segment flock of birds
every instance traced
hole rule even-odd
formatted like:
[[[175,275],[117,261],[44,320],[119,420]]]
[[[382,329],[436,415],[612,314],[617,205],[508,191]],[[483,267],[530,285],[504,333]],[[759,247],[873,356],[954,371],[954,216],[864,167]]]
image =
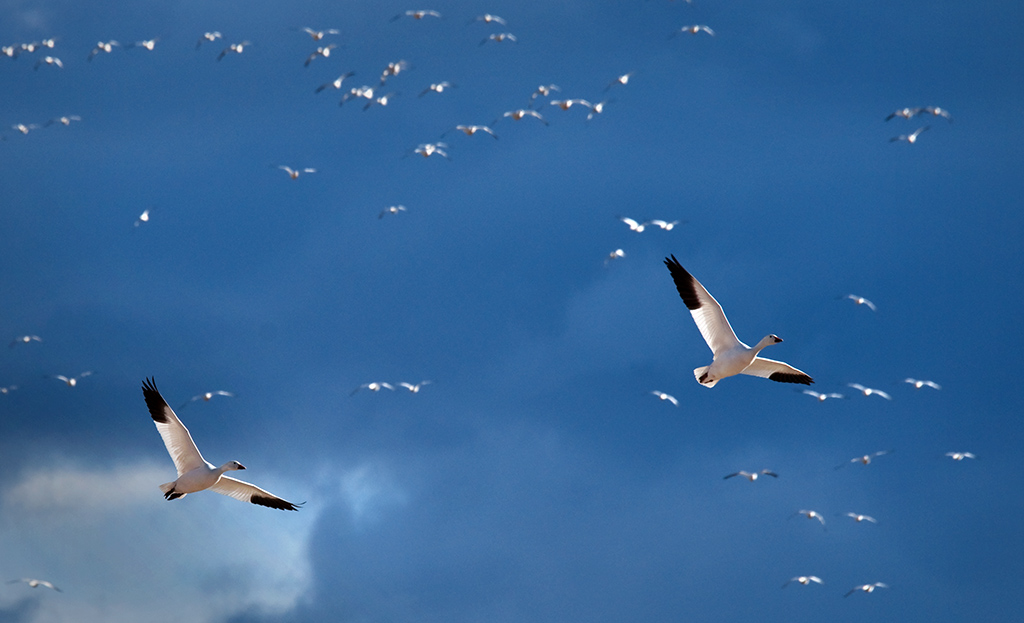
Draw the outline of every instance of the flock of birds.
[[[674,285],[711,352],[712,362],[692,370],[698,384],[710,389],[725,378],[743,374],[783,383],[810,385],[815,382],[809,374],[787,363],[759,356],[763,349],[783,342],[780,337],[769,333],[751,347],[738,339],[716,298],[672,256],[664,260]],[[150,379],[142,384],[143,400],[175,467],[176,479],[158,486],[168,501],[207,489],[246,502],[275,509],[295,511],[302,507],[254,485],[228,476],[226,472],[246,469],[236,460],[215,467],[203,458],[187,429]],[[499,140],[493,126],[504,120],[550,124],[542,110],[582,110],[588,122],[603,113],[610,100],[594,101],[579,97],[558,99],[559,85],[545,83],[524,98],[526,104],[503,112],[486,124],[458,124],[441,132],[437,140],[421,143],[404,154],[451,159],[449,144],[440,140],[459,133],[471,138],[479,134]],[[316,95],[329,90],[341,92],[340,107],[349,102],[360,102],[364,111],[374,107],[387,107],[397,92],[383,90],[392,79],[410,70],[412,65],[404,59],[386,64],[375,82],[345,89],[357,72],[348,71],[312,90]],[[66,63],[49,52],[56,49],[55,38],[35,42],[2,46],[2,55],[12,59],[48,51],[36,58],[32,69],[63,69]],[[340,34],[339,29],[300,28],[316,44],[302,64],[306,67],[329,58],[339,45],[323,41]],[[89,62],[120,49],[156,50],[159,37],[122,45],[117,40],[99,41],[84,59]],[[415,395],[433,381],[423,380],[416,383],[372,381],[358,385],[351,393],[405,390]],[[641,233],[652,228],[668,232],[687,221],[655,219],[641,220],[618,215],[631,232]],[[936,106],[896,109],[884,121],[931,116],[953,121],[950,112]],[[23,136],[41,127],[66,126],[83,119],[76,114],[53,118],[41,124],[17,122],[9,126]],[[395,15],[390,21],[442,19],[442,14],[433,10],[411,10]],[[779,478],[770,468],[753,471],[740,470],[724,476],[726,480],[739,477],[752,483],[763,477]],[[419,90],[417,97],[440,95],[457,88],[451,81],[437,81]],[[243,53],[252,43],[244,39],[222,47],[215,61]],[[506,31],[488,34],[478,45],[518,43],[516,35]],[[716,36],[715,31],[705,24],[683,26],[672,33],[672,37],[682,34]],[[851,382],[846,386],[864,396],[893,400],[888,392]],[[199,393],[179,407],[179,411],[192,402],[235,396],[232,392],[220,390]],[[866,465],[893,451],[884,450],[852,458],[835,469],[854,464]],[[318,172],[316,168],[271,165],[293,179]],[[931,127],[926,124],[909,133],[892,137],[890,141],[914,144]],[[801,392],[820,402],[846,398],[845,394],[805,389]],[[220,31],[208,31],[197,38],[196,51],[224,39]],[[791,577],[781,586],[824,584],[817,575]],[[614,76],[603,91],[627,87],[635,71]],[[16,348],[43,341],[39,336],[27,334],[14,337],[8,347]],[[508,26],[505,18],[485,13],[467,22]],[[93,372],[86,371],[73,376],[48,375],[72,388]],[[54,584],[45,580],[25,578],[9,581],[61,592]],[[825,517],[814,509],[800,509],[792,514],[826,525]],[[860,295],[849,294],[839,297],[876,312],[876,304]],[[936,382],[908,377],[903,381],[914,388],[942,389]],[[856,585],[843,596],[889,587],[883,582]],[[649,394],[678,408],[681,404],[676,397],[657,389]],[[380,219],[407,211],[404,205],[390,205],[378,213]],[[857,522],[878,523],[874,517],[849,511],[841,514]],[[977,458],[971,452],[959,451],[945,453],[954,461]],[[605,263],[626,257],[622,248],[608,253]],[[149,209],[136,219],[135,227],[149,221]],[[13,385],[0,388],[0,395],[19,389]]]

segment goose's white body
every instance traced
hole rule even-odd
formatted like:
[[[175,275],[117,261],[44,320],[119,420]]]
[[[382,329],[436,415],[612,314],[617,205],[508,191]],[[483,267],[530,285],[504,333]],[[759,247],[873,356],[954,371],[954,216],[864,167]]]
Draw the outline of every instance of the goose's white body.
[[[744,374],[766,378],[779,382],[810,384],[814,381],[809,375],[785,363],[756,356],[764,347],[782,342],[781,338],[774,335],[766,335],[752,348],[739,340],[730,325],[721,306],[699,282],[681,266],[674,256],[665,260],[681,297],[689,309],[700,332],[713,353],[712,365],[696,368],[693,373],[698,382],[705,387],[712,387],[721,379],[739,374]]]

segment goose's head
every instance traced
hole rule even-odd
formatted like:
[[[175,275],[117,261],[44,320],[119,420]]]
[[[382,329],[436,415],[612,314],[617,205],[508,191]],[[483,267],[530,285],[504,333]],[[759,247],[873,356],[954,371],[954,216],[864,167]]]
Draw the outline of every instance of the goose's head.
[[[225,466],[225,471],[236,470],[246,470],[245,466],[234,460],[228,462]]]

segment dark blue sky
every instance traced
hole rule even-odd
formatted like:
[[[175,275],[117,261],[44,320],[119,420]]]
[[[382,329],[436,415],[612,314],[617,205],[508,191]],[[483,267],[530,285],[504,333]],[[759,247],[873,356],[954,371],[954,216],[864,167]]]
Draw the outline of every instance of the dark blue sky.
[[[1020,4],[753,2],[442,2],[419,6],[388,2],[115,2],[102,5],[5,0],[0,46],[56,38],[55,47],[0,60],[6,96],[0,111],[1,340],[31,333],[43,339],[0,351],[0,420],[0,580],[35,576],[53,581],[64,593],[0,585],[0,621],[285,623],[295,621],[709,621],[1016,620],[1024,604],[1019,588],[1024,576],[1021,355],[1024,65]],[[819,404],[796,387],[742,375],[702,389],[690,372],[712,358],[662,262],[671,253],[720,301],[740,339],[752,344],[769,332],[786,340],[765,353],[812,374],[816,390],[848,395]],[[235,393],[177,410],[209,461],[242,461],[247,479],[305,507],[287,514],[204,492],[168,504],[157,489],[174,471],[145,407],[139,385],[150,375],[174,408],[207,390]],[[528,104],[536,86],[554,83],[557,97],[608,101],[600,115],[533,102],[549,124],[501,117]],[[353,70],[343,87],[375,86],[388,62],[410,63],[380,90],[394,98],[370,109],[317,86]],[[447,133],[448,159],[410,154],[458,124],[491,125],[497,137]],[[429,381],[420,393],[351,391],[365,382]],[[631,232],[618,216],[684,221],[670,231]],[[953,118],[883,119],[896,109],[925,106],[947,108]],[[154,50],[118,48],[86,60],[97,41],[136,42],[156,37]],[[722,480],[726,474],[768,468],[779,478]],[[82,120],[20,132],[12,128],[68,115]],[[847,383],[879,387],[893,400],[860,396]],[[443,18],[390,18],[421,7],[439,10]],[[72,389],[46,375],[92,373]],[[691,23],[711,26],[716,36],[671,33]],[[302,63],[324,41],[338,44],[329,57]],[[852,587],[878,581],[890,588],[842,597]],[[781,585],[800,575],[819,575],[824,585]],[[913,389],[906,377],[933,379],[942,389]],[[851,292],[874,301],[876,313],[841,297]],[[889,140],[930,124],[915,144]],[[508,26],[471,22],[486,12],[504,17]],[[319,44],[301,30],[339,28]],[[245,40],[253,45],[216,61],[225,46]],[[498,32],[513,32],[519,42],[479,42]],[[792,514],[802,508],[821,512],[827,525]],[[849,458],[892,449],[865,467]],[[195,48],[200,35],[214,29],[224,38]],[[318,170],[290,180],[278,166]],[[442,79],[457,87],[417,97]],[[675,395],[679,408],[656,399],[652,389]],[[954,462],[949,451],[972,451],[978,459]],[[846,512],[869,514],[879,523],[855,523]],[[402,204],[408,211],[377,218],[385,207]],[[65,66],[33,66],[47,54]],[[604,88],[629,71],[629,84]]]

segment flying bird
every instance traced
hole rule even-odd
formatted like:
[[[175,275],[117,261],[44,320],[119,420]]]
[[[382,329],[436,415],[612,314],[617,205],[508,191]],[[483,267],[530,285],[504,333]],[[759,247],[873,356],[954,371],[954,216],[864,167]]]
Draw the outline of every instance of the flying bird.
[[[469,22],[469,24],[476,22],[492,23],[496,23],[502,25],[507,25],[504,19],[496,15],[488,14],[483,14],[485,15],[478,16]]]
[[[438,83],[432,83],[417,96],[422,97],[427,94],[431,92],[442,93],[445,89],[450,88],[455,88],[455,85],[447,81],[443,81]]]
[[[790,516],[790,518],[797,516],[803,516],[809,519],[816,519],[820,522],[823,527],[825,527],[825,521],[822,515],[816,511],[812,510],[805,510],[801,509]]]
[[[218,55],[217,60],[219,61],[223,58],[230,52],[239,54],[243,53],[245,47],[252,44],[248,41],[242,41],[244,42],[230,44],[227,48],[223,49],[221,53]]]
[[[206,32],[201,36],[197,42],[195,50],[197,50],[200,48],[204,41],[212,42],[222,37],[222,34],[218,31],[211,32]]]
[[[340,30],[336,29],[328,29],[319,31],[308,27],[304,27],[300,29],[310,35],[313,41],[319,41],[323,39],[327,34],[340,34]]]
[[[747,478],[749,481],[754,482],[762,475],[770,476],[778,478],[777,474],[767,469],[764,469],[759,472],[748,472],[744,470],[729,474],[723,477],[723,479],[728,479],[737,476],[741,476]]]
[[[404,16],[412,17],[413,19],[420,20],[427,16],[441,18],[441,14],[435,10],[406,10],[405,12],[397,15],[390,19],[391,23],[399,19]]]
[[[606,100],[590,105],[590,110],[586,118],[588,121],[594,119],[592,118],[602,113],[606,104],[609,102]]]
[[[63,68],[63,63],[59,58],[51,56],[45,56],[36,61],[34,66],[34,70],[38,70],[41,65],[54,65],[59,68]]]
[[[32,130],[41,127],[36,124],[26,124],[18,123],[12,125],[11,128],[16,130],[25,135],[26,135]]]
[[[549,125],[547,121],[536,111],[529,109],[519,109],[503,113],[503,117],[509,117],[516,121],[518,121],[528,116],[536,118],[545,125]],[[494,125],[501,118],[494,120],[491,125]]]
[[[499,33],[492,34],[482,40],[477,47],[482,46],[489,41],[493,41],[498,43],[506,41],[517,42],[517,38],[514,34],[507,32]]]
[[[854,593],[858,591],[863,591],[867,593],[871,593],[877,588],[888,588],[888,586],[881,582],[875,582],[875,583],[856,586],[845,594],[844,597],[847,597]]]
[[[715,36],[714,31],[706,25],[685,25],[679,30],[674,32],[672,36],[682,33],[697,34],[703,31],[704,32],[711,36]]]
[[[623,74],[617,77],[606,86],[604,90],[606,92],[612,88],[618,85],[626,85],[635,72],[631,72],[633,71]]]
[[[83,378],[92,374],[91,370],[90,371],[83,372],[76,377],[67,377],[63,375],[48,375],[48,378],[54,378],[62,381],[69,387],[75,387],[77,384],[79,379]]]
[[[397,61],[388,63],[387,67],[383,70],[380,79],[380,85],[383,86],[389,77],[396,76],[401,72],[410,68],[410,64],[404,60]]]
[[[876,311],[876,307],[874,303],[867,299],[863,297],[852,294],[848,294],[844,297],[840,297],[840,298],[852,300],[855,304],[860,305],[864,305],[872,311]]]
[[[679,406],[678,400],[673,396],[664,392],[656,390],[649,392],[658,397],[660,400],[669,402],[673,405],[677,407]]]
[[[888,121],[896,117],[900,117],[904,119],[910,119],[919,114],[923,111],[923,108],[918,107],[914,108],[905,108],[899,109],[889,114],[884,121]]]
[[[422,387],[433,382],[429,380],[425,380],[416,384],[412,384],[407,382],[400,382],[397,384],[412,393],[419,393]]]
[[[783,584],[781,588],[784,588],[792,582],[796,582],[802,585],[807,585],[812,582],[820,584],[823,584],[823,582],[819,577],[815,576],[798,576],[792,578]]]
[[[806,389],[802,393],[813,397],[820,402],[823,402],[829,398],[842,399],[846,397],[842,394],[834,393],[820,393],[812,390]]]
[[[362,111],[365,111],[375,104],[382,106],[386,106],[391,98],[398,94],[396,92],[392,92],[370,99],[364,106]]]
[[[14,338],[9,344],[9,348],[12,348],[19,344],[27,344],[33,341],[42,342],[42,340],[39,336],[35,335],[23,335]]]
[[[340,91],[343,81],[351,76],[355,75],[355,72],[349,71],[330,82],[321,85],[315,89],[315,93],[319,93],[324,90],[330,87]]]
[[[145,209],[143,213],[142,212],[134,223],[134,227],[138,227],[143,223],[148,222],[150,218],[150,214],[149,209]]]
[[[930,114],[934,116],[940,116],[945,118],[952,123],[952,117],[948,110],[943,109],[939,107],[932,106],[928,106],[923,108],[920,112]]]
[[[857,383],[849,383],[848,386],[859,391],[863,395],[866,397],[876,395],[887,400],[892,400],[891,396],[884,391],[864,386]]]
[[[604,262],[605,266],[607,266],[609,262],[622,258],[626,256],[625,252],[621,248],[613,251],[614,252],[609,253]]]
[[[713,353],[713,362],[708,366],[699,367],[694,370],[695,379],[703,386],[711,388],[721,379],[743,373],[779,382],[803,384],[810,385],[814,381],[809,375],[785,363],[756,356],[764,348],[784,341],[772,333],[767,335],[752,348],[740,341],[729,324],[722,308],[709,292],[689,273],[682,267],[673,255],[665,260],[678,292],[689,310],[700,332]]]
[[[49,581],[30,578],[20,578],[22,579],[10,580],[6,584],[24,583],[28,584],[31,588],[36,588],[40,586],[51,589],[57,592],[62,592],[60,588],[57,587]]]
[[[326,46],[318,46],[307,58],[304,63],[304,67],[308,67],[313,60],[318,57],[322,57],[326,58],[330,56],[331,50],[336,48],[337,44],[330,44]]]
[[[209,391],[193,396],[186,404],[199,400],[203,400],[206,403],[216,396],[234,397],[235,395],[230,392],[222,390],[217,390],[215,391]]]
[[[0,394],[5,395],[9,393],[18,389],[18,386],[14,385],[10,385],[12,386],[0,387]]]
[[[428,143],[419,145],[413,152],[427,158],[435,154],[442,156],[446,159],[452,160],[445,150],[448,146],[446,143],[440,142]]]
[[[619,216],[618,219],[628,226],[630,230],[638,233],[642,233],[645,229],[645,227],[650,223],[646,222],[639,222],[629,217],[623,217]]]
[[[648,220],[648,224],[656,226],[663,230],[668,231],[673,230],[676,225],[681,223],[681,221],[677,220],[670,222],[658,219],[653,219],[649,221]]]
[[[850,460],[835,467],[835,469],[839,469],[851,463],[860,463],[866,465],[871,463],[872,459],[891,453],[891,450],[885,450],[881,451],[878,451],[872,454],[868,454],[850,459]]]
[[[83,119],[77,115],[70,115],[68,116],[63,116],[51,119],[46,122],[43,127],[48,127],[51,125],[58,123],[65,126],[69,126],[72,121],[80,121]]]
[[[127,49],[135,48],[136,47],[140,47],[150,51],[154,50],[156,44],[159,40],[159,37],[157,37],[149,40],[145,40],[127,44],[125,47]]]
[[[399,212],[408,211],[404,205],[396,205],[394,206],[390,206],[381,211],[378,218],[381,219],[388,214],[398,214]]]
[[[285,165],[281,165],[276,168],[285,171],[292,180],[297,179],[301,173],[315,173],[317,169],[313,168],[293,169]]]
[[[969,452],[948,452],[944,455],[950,457],[956,461],[961,461],[965,458],[974,459],[977,457],[975,455]]]
[[[177,480],[159,486],[168,501],[207,489],[245,502],[282,510],[297,510],[301,504],[294,504],[276,496],[254,485],[223,475],[227,471],[247,469],[237,461],[230,461],[217,468],[204,460],[186,428],[158,391],[154,379],[146,379],[142,386],[145,403],[177,470]]]
[[[937,390],[941,390],[941,386],[934,382],[929,380],[921,380],[910,378],[906,378],[903,382],[913,385],[916,389],[920,389],[926,386]]]
[[[114,47],[119,47],[120,45],[117,41],[113,40],[106,42],[98,42],[92,50],[87,58],[87,61],[91,61],[96,55],[102,52],[107,53],[111,53]]]
[[[919,128],[909,135],[901,135],[891,138],[889,142],[906,142],[909,144],[915,143],[921,133],[930,129],[930,126],[925,125]]]
[[[871,523],[878,524],[877,520],[872,517],[865,515],[855,513],[851,512],[846,512],[845,516],[852,518],[858,523],[866,521]]]
[[[568,110],[574,105],[578,104],[584,107],[591,108],[592,104],[588,100],[577,98],[572,99],[560,100],[553,100],[549,102],[552,105],[557,106],[563,110]]]
[[[528,107],[532,108],[534,101],[539,97],[548,97],[552,91],[561,91],[560,87],[554,84],[547,85],[540,85],[531,95]]]
[[[350,394],[350,396],[355,394],[361,389],[367,389],[373,392],[378,392],[382,389],[394,390],[394,387],[390,384],[386,382],[369,382],[361,385],[354,389]]]
[[[453,131],[458,131],[462,132],[468,136],[472,136],[478,132],[482,132],[490,135],[495,139],[499,139],[490,127],[482,125],[458,125],[453,128],[445,132],[442,137]]]

